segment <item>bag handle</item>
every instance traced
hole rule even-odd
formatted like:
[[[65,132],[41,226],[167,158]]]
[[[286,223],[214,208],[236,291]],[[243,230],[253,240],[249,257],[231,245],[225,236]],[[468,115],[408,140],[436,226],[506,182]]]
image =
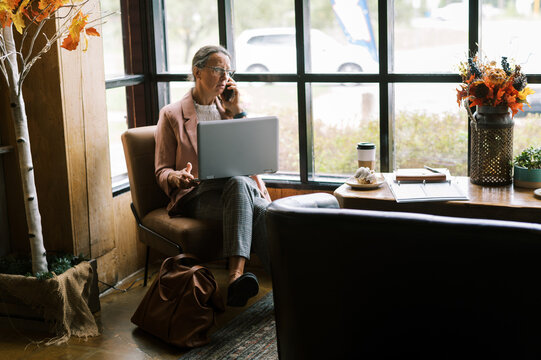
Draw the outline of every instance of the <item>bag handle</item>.
[[[162,289],[161,284],[161,279],[164,273],[165,268],[171,261],[176,262],[184,258],[191,258],[199,261],[199,259],[193,255],[187,254],[182,253],[173,257],[169,257],[162,263],[159,274],[158,281],[158,289],[160,297],[163,301],[169,301],[170,299],[165,296]],[[193,277],[193,274],[200,269],[205,268],[200,265],[195,265],[191,267],[187,276]],[[186,282],[183,287],[181,293],[183,292],[188,284],[188,282]]]
[[[185,253],[181,253],[173,257],[169,257],[165,259],[161,266],[159,273],[159,278],[161,278],[164,269],[171,261],[176,262],[180,261],[182,259],[186,258],[195,260],[200,263],[199,257],[198,259],[195,255]]]

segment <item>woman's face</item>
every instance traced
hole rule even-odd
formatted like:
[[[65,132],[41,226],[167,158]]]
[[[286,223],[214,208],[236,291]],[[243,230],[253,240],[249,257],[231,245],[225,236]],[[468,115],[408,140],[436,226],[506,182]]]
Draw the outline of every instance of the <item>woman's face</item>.
[[[208,96],[217,96],[222,93],[226,86],[228,78],[227,72],[224,72],[218,69],[231,70],[230,61],[226,55],[221,53],[214,53],[209,58],[206,64],[203,68],[195,68],[195,79],[201,90]]]

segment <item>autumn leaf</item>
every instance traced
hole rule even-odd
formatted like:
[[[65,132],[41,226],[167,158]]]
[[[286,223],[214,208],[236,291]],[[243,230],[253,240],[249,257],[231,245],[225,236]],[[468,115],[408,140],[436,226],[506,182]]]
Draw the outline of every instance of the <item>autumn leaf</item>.
[[[44,19],[50,16],[50,15],[61,7],[69,2],[69,0],[40,0],[38,4],[38,6],[39,12],[34,12],[34,16],[38,15],[37,16],[35,21],[40,22]]]
[[[7,26],[10,26],[12,22],[12,16],[11,11],[8,11],[0,10],[0,24],[2,27],[3,28]]]
[[[473,107],[477,105],[483,105],[483,100],[481,99],[474,99],[471,103],[469,107]]]
[[[535,91],[528,87],[527,87],[518,93],[517,98],[518,98],[520,102],[526,103],[529,107],[531,107],[527,100],[526,101],[527,96],[535,93]]]
[[[21,1],[22,0],[0,0],[0,11],[4,10],[8,11],[12,11],[17,8],[17,7]]]
[[[13,14],[12,19],[14,25],[17,31],[22,34],[23,29],[25,26],[23,15],[25,14],[25,8],[28,4],[30,0],[23,0],[21,4],[19,6],[15,14]]]
[[[99,33],[95,28],[91,27],[85,30],[87,35],[92,36],[98,36],[99,38],[100,34]]]
[[[83,30],[84,32],[85,46],[82,50],[86,52],[88,43],[87,35],[94,36],[100,36],[97,30],[92,27],[85,29],[87,23],[88,15],[84,15],[81,11],[75,15],[69,28],[69,33],[67,37],[63,40],[61,47],[71,51],[76,49],[80,41],[80,35]]]

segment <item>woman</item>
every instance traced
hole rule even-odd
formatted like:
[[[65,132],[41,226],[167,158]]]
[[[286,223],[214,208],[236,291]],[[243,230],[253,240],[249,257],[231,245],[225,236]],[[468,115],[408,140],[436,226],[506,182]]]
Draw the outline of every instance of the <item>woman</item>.
[[[266,241],[265,218],[265,209],[271,200],[262,180],[256,176],[247,177],[243,176],[224,179],[208,180],[197,183],[193,180],[198,176],[197,149],[197,123],[201,121],[238,118],[247,116],[241,105],[239,92],[232,78],[231,57],[227,50],[220,46],[205,46],[197,51],[192,61],[192,70],[195,86],[178,102],[165,106],[160,112],[156,135],[155,175],[160,186],[171,199],[168,209],[170,215],[181,215],[204,219],[218,219],[223,221],[223,256],[229,259],[229,280],[227,304],[231,306],[244,306],[249,298],[258,294],[259,285],[255,275],[244,271],[245,261],[250,258],[250,251],[252,246],[262,261],[266,270],[270,273],[269,259]],[[233,92],[231,97],[223,94],[226,88]]]

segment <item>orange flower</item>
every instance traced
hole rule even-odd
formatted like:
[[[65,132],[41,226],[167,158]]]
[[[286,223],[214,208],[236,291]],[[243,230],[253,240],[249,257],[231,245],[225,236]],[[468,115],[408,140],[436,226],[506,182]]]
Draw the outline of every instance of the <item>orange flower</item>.
[[[486,72],[486,76],[487,80],[495,86],[502,85],[507,79],[507,75],[504,70],[496,68],[488,68]]]

